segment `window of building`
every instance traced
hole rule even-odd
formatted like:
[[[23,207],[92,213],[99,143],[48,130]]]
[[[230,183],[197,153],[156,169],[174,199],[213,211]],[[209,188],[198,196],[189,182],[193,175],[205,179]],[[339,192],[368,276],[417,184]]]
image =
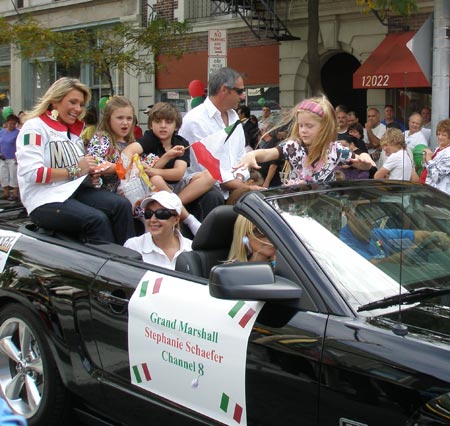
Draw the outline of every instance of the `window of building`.
[[[10,105],[10,52],[10,47],[4,45],[0,47],[0,106],[6,106]]]

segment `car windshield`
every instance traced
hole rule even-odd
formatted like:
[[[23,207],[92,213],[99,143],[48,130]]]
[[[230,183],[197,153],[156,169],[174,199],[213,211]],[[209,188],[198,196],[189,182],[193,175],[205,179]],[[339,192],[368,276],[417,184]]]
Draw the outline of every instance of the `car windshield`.
[[[331,190],[302,192],[269,199],[271,203],[298,236],[330,279],[352,307],[356,310],[361,306],[388,297],[425,287],[441,289],[450,287],[450,200],[447,195],[423,186],[404,184],[384,186],[380,183],[348,189],[337,186]]]

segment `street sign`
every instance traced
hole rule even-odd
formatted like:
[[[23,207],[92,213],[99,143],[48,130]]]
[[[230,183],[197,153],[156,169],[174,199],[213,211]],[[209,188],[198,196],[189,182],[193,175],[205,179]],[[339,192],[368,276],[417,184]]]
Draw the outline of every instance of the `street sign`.
[[[225,57],[209,57],[208,60],[208,75],[209,75],[214,71],[227,66],[227,58]]]
[[[208,57],[222,57],[227,56],[227,30],[212,29],[208,31]]]

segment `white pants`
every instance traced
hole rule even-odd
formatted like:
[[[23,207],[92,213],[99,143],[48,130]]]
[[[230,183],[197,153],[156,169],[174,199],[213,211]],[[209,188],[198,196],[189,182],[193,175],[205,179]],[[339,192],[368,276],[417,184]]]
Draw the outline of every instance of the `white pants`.
[[[7,159],[5,160],[0,160],[0,183],[3,188],[8,187],[8,186],[14,188],[18,187],[17,176],[17,165],[15,159]]]

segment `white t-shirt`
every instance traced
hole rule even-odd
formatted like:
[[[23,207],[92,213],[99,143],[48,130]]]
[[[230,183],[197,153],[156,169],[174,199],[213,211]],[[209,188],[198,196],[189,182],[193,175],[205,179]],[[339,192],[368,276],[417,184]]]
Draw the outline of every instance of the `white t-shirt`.
[[[385,168],[389,171],[389,180],[410,180],[413,166],[412,161],[406,150],[402,150],[402,149],[388,156],[383,166]]]
[[[183,251],[192,251],[191,247],[192,241],[182,236],[179,232],[177,233],[180,243],[180,247],[171,261],[164,252],[164,251],[155,244],[150,233],[146,232],[145,234],[128,239],[124,244],[125,247],[135,250],[141,254],[144,262],[167,268],[175,271],[175,266],[177,258]]]
[[[426,137],[422,131],[419,131],[410,135],[410,131],[408,130],[404,132],[405,140],[405,142],[408,148],[412,150],[418,145],[422,144],[428,146],[428,142]]]

